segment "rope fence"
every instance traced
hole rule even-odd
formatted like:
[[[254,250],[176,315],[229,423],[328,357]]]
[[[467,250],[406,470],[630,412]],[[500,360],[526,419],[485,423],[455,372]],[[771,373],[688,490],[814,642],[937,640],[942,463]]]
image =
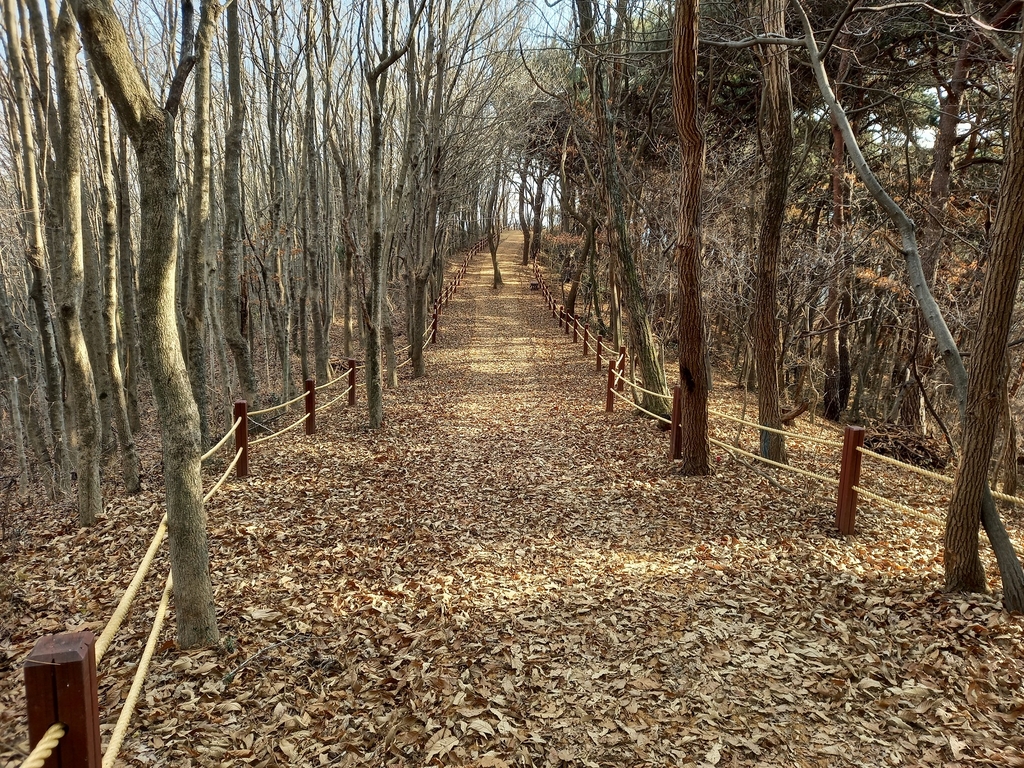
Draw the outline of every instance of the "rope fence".
[[[951,477],[906,463],[863,447],[864,431],[862,427],[850,425],[845,428],[842,441],[782,428],[769,427],[710,408],[709,415],[765,433],[780,435],[798,444],[804,442],[836,452],[839,460],[839,478],[773,460],[709,436],[710,443],[736,456],[742,456],[782,471],[790,472],[836,488],[836,525],[841,533],[848,535],[855,533],[855,520],[858,497],[930,523],[944,525],[944,520],[937,516],[865,489],[861,484],[861,459],[866,457],[949,486],[955,481]],[[662,424],[669,424],[671,460],[681,459],[681,392],[679,386],[673,387],[673,405],[670,420],[639,405],[637,395],[665,397],[662,393],[650,390],[629,379],[624,372],[628,358],[626,347],[619,347],[617,355],[614,346],[598,334],[596,346],[592,352],[598,373],[602,370],[602,364],[608,363],[605,412],[614,412],[614,402],[618,400]],[[539,291],[551,315],[565,335],[572,335],[572,342],[577,342],[582,332],[584,357],[591,355],[589,326],[557,302],[538,263],[534,261],[530,289]],[[992,491],[993,498],[1007,503],[1024,506],[1024,498]],[[623,385],[631,387],[633,398],[623,394]]]

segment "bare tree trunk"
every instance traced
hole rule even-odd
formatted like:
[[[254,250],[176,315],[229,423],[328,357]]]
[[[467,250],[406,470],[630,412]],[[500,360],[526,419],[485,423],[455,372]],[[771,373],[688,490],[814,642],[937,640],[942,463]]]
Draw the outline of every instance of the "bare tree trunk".
[[[681,442],[682,454],[682,473],[686,475],[705,475],[709,473],[708,413],[707,408],[708,386],[707,360],[704,331],[704,315],[701,292],[701,194],[704,160],[704,141],[697,110],[698,89],[697,64],[699,13],[697,0],[676,0],[673,35],[673,111],[680,140],[682,159],[678,229],[675,256],[679,277],[679,365],[682,396]]]
[[[61,171],[56,181],[58,192],[54,197],[61,202],[64,219],[64,273],[60,281],[60,323],[66,351],[65,366],[78,441],[78,507],[79,525],[94,526],[102,509],[100,478],[101,456],[99,414],[92,368],[81,323],[82,295],[84,284],[84,260],[82,232],[81,179],[81,119],[79,82],[76,62],[79,46],[70,7],[63,4],[54,33],[54,58],[61,140],[58,161]]]
[[[100,167],[100,196],[102,227],[102,257],[104,288],[103,325],[106,336],[104,347],[106,354],[105,363],[110,384],[110,407],[115,425],[122,468],[122,476],[128,493],[133,494],[141,490],[139,460],[129,419],[118,349],[117,319],[118,315],[118,254],[117,205],[113,174],[112,144],[108,106],[102,86],[90,68],[94,95]]]
[[[759,424],[777,430],[782,430],[779,382],[779,333],[777,317],[778,307],[778,267],[793,145],[792,98],[787,47],[766,46],[763,52],[763,87],[761,111],[764,134],[760,144],[767,151],[764,207],[759,236],[755,275],[755,293],[750,322],[757,377]],[[764,33],[785,37],[785,16],[786,0],[762,0],[761,14]],[[763,457],[779,463],[787,462],[784,435],[763,430],[760,434],[760,452]]]
[[[14,0],[4,0],[4,20],[7,33],[7,52],[11,80],[17,105],[19,135],[21,140],[21,170],[24,176],[22,189],[26,231],[28,239],[26,246],[26,258],[32,275],[29,292],[34,309],[41,339],[50,431],[52,435],[54,487],[64,489],[70,462],[66,439],[62,392],[62,378],[48,291],[46,256],[36,164],[36,152],[32,122],[32,115],[28,84],[21,53],[17,4]]]
[[[143,361],[138,329],[137,294],[134,264],[134,245],[132,239],[131,197],[127,177],[127,134],[121,130],[117,181],[118,250],[118,270],[121,305],[123,310],[120,328],[124,337],[125,377],[125,391],[129,425],[133,433],[138,433],[141,429],[138,399],[138,389]]]
[[[245,279],[242,264],[241,146],[244,120],[241,81],[241,50],[237,2],[227,3],[226,14],[228,90],[230,105],[230,121],[226,132],[224,158],[224,205],[223,262],[224,284],[222,300],[225,337],[231,351],[242,392],[242,397],[250,404],[256,403],[258,386],[252,359],[251,348],[242,330],[247,323],[248,307],[242,303],[240,281]]]
[[[175,314],[177,230],[177,184],[173,128],[181,90],[189,69],[189,49],[186,44],[168,104],[163,108],[155,101],[134,63],[125,34],[109,0],[75,0],[75,8],[87,52],[138,155],[142,216],[146,224],[141,233],[139,296],[144,353],[161,424],[171,567],[173,573],[178,644],[183,648],[216,644],[218,637],[214,608],[200,470],[199,416],[193,399],[179,339]],[[184,23],[183,40],[191,37],[191,23]]]
[[[211,139],[210,114],[211,92],[211,47],[220,10],[219,4],[210,0],[201,3],[201,12],[195,44],[194,110],[192,186],[189,198],[189,229],[183,261],[189,274],[189,290],[185,316],[185,331],[189,379],[199,415],[201,445],[208,445],[210,436],[208,413],[206,348],[204,343],[206,323],[207,289],[206,251],[210,229],[211,205],[210,201]]]

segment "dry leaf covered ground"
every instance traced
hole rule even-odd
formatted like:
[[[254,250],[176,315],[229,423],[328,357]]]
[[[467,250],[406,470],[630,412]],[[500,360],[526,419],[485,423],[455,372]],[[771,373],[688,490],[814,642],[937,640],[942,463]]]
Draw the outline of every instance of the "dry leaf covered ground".
[[[480,255],[444,316],[441,344],[429,351],[428,377],[387,393],[385,428],[366,432],[363,410],[338,407],[318,417],[318,436],[286,438],[252,450],[250,480],[230,483],[208,509],[223,649],[179,654],[167,629],[121,759],[131,766],[301,765],[664,766],[1024,765],[1022,620],[1002,612],[996,597],[941,594],[940,529],[930,521],[866,506],[858,535],[845,541],[833,533],[832,489],[792,475],[746,466],[715,449],[716,475],[698,479],[679,478],[665,461],[666,437],[625,410],[603,414],[603,378],[558,331],[515,259],[519,244],[511,237],[502,246],[504,289],[491,290],[489,259]],[[101,627],[155,527],[159,512],[140,518],[146,499],[112,507],[97,530],[84,531],[43,516],[31,523],[20,552],[0,659],[0,757],[15,765],[26,744],[19,664],[39,634],[71,627]],[[101,708],[110,724],[126,692],[167,563],[162,554],[143,598],[101,669]],[[836,456],[821,446],[791,442],[795,464],[834,473]],[[940,496],[880,467],[870,485]],[[715,407],[738,412],[734,393],[719,391]],[[732,441],[736,428],[716,421],[717,437]],[[834,439],[837,433],[803,422],[798,428]],[[1007,522],[1020,541],[1020,517]]]

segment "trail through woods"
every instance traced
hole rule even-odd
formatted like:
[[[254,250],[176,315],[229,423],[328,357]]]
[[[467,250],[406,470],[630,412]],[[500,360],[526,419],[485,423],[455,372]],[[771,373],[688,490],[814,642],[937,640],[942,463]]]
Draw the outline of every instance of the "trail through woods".
[[[427,377],[386,393],[384,429],[365,431],[365,410],[336,407],[319,417],[316,437],[293,436],[252,450],[250,480],[229,483],[209,508],[217,605],[224,649],[180,654],[168,639],[158,655],[121,758],[129,766],[256,765],[662,766],[1023,765],[1022,622],[1001,612],[995,598],[942,595],[937,527],[864,507],[859,535],[846,541],[835,535],[831,491],[780,474],[786,492],[716,450],[715,476],[688,480],[670,472],[665,436],[622,408],[603,414],[604,376],[561,334],[518,263],[522,241],[507,233],[500,249],[504,288],[494,291],[487,254],[478,256],[442,319],[441,344],[428,348]],[[17,765],[16,743],[26,747],[18,666],[38,634],[70,627],[101,627],[159,518],[140,520],[138,500],[108,510],[96,531],[78,531],[70,524],[32,521],[17,561],[21,574],[9,596],[12,630],[3,637],[2,756]],[[101,680],[101,707],[108,724],[123,699],[167,561],[163,553],[129,630],[110,651]]]

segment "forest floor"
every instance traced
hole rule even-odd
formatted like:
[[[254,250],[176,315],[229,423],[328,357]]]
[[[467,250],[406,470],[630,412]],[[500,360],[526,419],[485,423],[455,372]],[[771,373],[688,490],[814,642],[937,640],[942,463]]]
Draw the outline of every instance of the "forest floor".
[[[614,414],[603,413],[604,379],[559,330],[517,260],[521,242],[509,235],[500,249],[505,287],[493,290],[488,254],[479,255],[443,317],[441,343],[428,349],[427,377],[386,393],[384,428],[366,431],[363,405],[319,413],[317,436],[294,433],[251,451],[249,480],[229,482],[208,508],[221,649],[183,653],[173,647],[173,612],[120,758],[128,766],[425,765],[490,766],[1024,766],[1024,620],[1003,612],[996,596],[957,596],[941,593],[941,526],[862,503],[857,535],[844,540],[834,532],[834,487],[783,472],[747,466],[715,448],[715,475],[694,480],[672,472],[665,435],[618,404]],[[0,764],[18,765],[27,745],[19,665],[40,633],[82,628],[100,630],[147,545],[161,513],[142,514],[159,495],[114,501],[96,529],[78,531],[69,515],[40,509],[19,519],[20,537],[6,549],[0,649]],[[168,564],[163,551],[127,624],[102,663],[100,700],[105,739],[127,692]],[[882,466],[864,484],[900,498],[924,493],[941,514],[942,494]],[[836,475],[839,450],[791,439],[793,464]],[[720,386],[713,394],[715,408],[740,413],[739,392]],[[838,429],[804,419],[794,429],[838,441]],[[737,439],[736,427],[718,420],[713,429],[721,440]],[[1024,521],[1011,513],[1006,524],[1020,542]],[[748,428],[741,444],[752,451],[757,435]]]

